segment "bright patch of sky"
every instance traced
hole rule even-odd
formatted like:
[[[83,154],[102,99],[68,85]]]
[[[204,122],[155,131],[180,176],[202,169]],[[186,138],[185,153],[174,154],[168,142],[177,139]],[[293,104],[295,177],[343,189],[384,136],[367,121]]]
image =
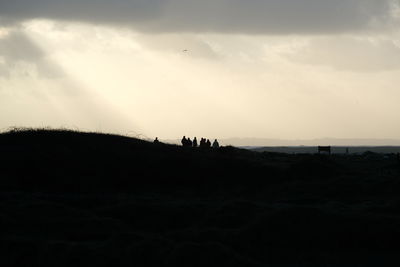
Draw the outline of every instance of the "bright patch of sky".
[[[155,22],[161,19],[153,11],[139,21],[118,19],[112,12],[108,19],[86,17],[78,12],[76,18],[67,18],[53,5],[47,12],[49,19],[32,19],[42,14],[40,10],[22,11],[13,6],[5,20],[9,23],[0,30],[0,128],[5,129],[10,126],[63,127],[171,139],[179,138],[183,135],[217,138],[236,137],[256,137],[290,139],[306,139],[326,137],[347,138],[400,138],[400,107],[397,102],[400,97],[400,32],[397,28],[398,1],[389,1],[390,10],[379,2],[371,0],[364,2],[353,0],[348,2],[347,27],[333,18],[313,29],[311,21],[305,19],[307,10],[302,10],[297,19],[303,22],[295,27],[290,23],[274,30],[253,27],[262,17],[229,29],[230,16],[203,25],[200,20],[192,22],[190,30],[184,29],[169,19],[165,26]],[[268,0],[269,6],[286,13],[290,12]],[[246,8],[239,18],[253,11]],[[174,13],[164,6],[164,14]],[[354,21],[349,20],[352,14],[358,14]],[[323,10],[328,7],[322,4],[317,6]],[[79,7],[74,1],[70,8]],[[194,6],[186,6],[190,13]],[[260,2],[254,1],[255,5],[264,5]]]

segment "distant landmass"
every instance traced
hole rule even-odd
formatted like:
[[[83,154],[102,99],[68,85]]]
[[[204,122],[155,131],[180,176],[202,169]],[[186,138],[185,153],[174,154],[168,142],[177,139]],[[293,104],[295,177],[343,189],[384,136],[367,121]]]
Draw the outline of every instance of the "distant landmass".
[[[378,153],[385,154],[396,153],[400,153],[400,146],[331,146],[331,154],[360,154],[368,152]],[[244,148],[259,152],[273,152],[278,153],[299,154],[311,154],[319,152],[316,146],[287,146],[277,147],[271,146],[269,147],[242,147]]]
[[[332,138],[306,139],[298,139],[294,140],[280,139],[256,138],[231,138],[222,140],[226,144],[230,144],[236,146],[256,146],[260,147],[267,146],[400,146],[400,139],[360,139],[354,138],[350,139]]]
[[[346,139],[338,138],[330,138],[308,139],[298,139],[292,140],[284,139],[262,138],[227,138],[223,139],[218,139],[222,145],[230,145],[240,147],[282,147],[311,146],[313,147],[318,146],[341,146],[346,147],[350,146],[355,147],[355,146],[362,147],[377,147],[400,146],[400,139],[370,139],[350,138]],[[163,140],[167,143],[176,144],[180,144],[180,140]]]

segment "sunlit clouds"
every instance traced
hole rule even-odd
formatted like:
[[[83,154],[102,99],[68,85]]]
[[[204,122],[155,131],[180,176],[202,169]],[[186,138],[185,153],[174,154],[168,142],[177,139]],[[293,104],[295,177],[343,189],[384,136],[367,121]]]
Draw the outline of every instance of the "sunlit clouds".
[[[400,34],[391,28],[377,33],[373,31],[354,34],[292,34],[270,35],[266,34],[188,33],[171,32],[165,33],[149,33],[125,27],[44,20],[29,20],[20,25],[0,28],[0,127],[4,129],[11,126],[64,127],[153,137],[158,136],[164,139],[172,139],[187,135],[208,136],[217,138],[236,137],[255,137],[297,139],[305,139],[325,137],[348,138],[398,138],[400,131],[399,85],[400,79]]]

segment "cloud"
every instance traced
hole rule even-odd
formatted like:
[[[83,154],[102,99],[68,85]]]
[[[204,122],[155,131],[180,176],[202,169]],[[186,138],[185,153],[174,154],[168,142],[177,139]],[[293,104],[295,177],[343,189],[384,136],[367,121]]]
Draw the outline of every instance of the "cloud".
[[[26,34],[19,30],[12,30],[4,34],[0,35],[0,77],[6,77],[10,76],[12,72],[16,71],[28,75],[32,71],[36,72],[36,74],[46,77],[54,77],[59,75],[59,71],[57,67],[52,65],[46,57],[46,53],[33,42]]]
[[[335,38],[329,37],[311,38],[307,44],[301,47],[293,53],[286,53],[286,57],[295,62],[299,63],[315,65],[325,65],[341,71],[369,72],[393,70],[400,69],[400,42],[396,41],[396,38],[385,39],[366,37],[336,36]]]
[[[113,1],[101,0],[16,0],[10,1],[0,0],[0,17],[11,22],[19,22],[39,18],[59,20],[76,21],[133,27],[137,30],[145,32],[207,32],[230,33],[259,34],[279,34],[328,33],[349,32],[366,30],[391,24],[397,18],[395,10],[398,6],[398,0],[256,0],[205,0],[201,1],[195,0],[117,0]]]
[[[182,56],[207,59],[217,59],[221,57],[217,52],[213,50],[212,46],[203,38],[201,36],[184,34],[162,34],[156,35],[148,34],[146,35],[139,35],[135,38],[141,45],[147,48],[155,51],[166,52],[174,54],[181,54]]]

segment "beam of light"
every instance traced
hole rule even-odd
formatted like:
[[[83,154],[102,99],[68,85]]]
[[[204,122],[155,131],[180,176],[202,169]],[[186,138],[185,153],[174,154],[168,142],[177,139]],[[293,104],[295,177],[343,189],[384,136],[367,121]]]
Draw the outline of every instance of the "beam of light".
[[[395,138],[398,132],[399,108],[396,100],[400,96],[396,86],[400,80],[400,65],[392,64],[397,52],[396,39],[390,33],[384,38],[377,36],[350,38],[346,36],[254,36],[207,34],[145,34],[113,27],[98,27],[82,24],[69,24],[46,21],[32,21],[24,26],[25,33],[45,52],[46,60],[62,70],[60,77],[38,78],[38,83],[47,88],[58,88],[54,91],[47,89],[44,95],[79,127],[115,132],[135,132],[164,139],[174,139],[183,135],[218,137],[261,137],[295,139],[305,139],[327,137]],[[359,49],[361,57],[365,57],[365,66],[353,64],[350,52]],[[341,65],[354,67],[346,68]]]

